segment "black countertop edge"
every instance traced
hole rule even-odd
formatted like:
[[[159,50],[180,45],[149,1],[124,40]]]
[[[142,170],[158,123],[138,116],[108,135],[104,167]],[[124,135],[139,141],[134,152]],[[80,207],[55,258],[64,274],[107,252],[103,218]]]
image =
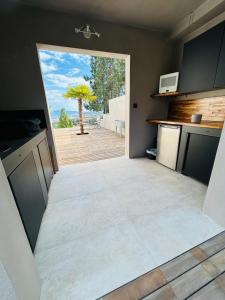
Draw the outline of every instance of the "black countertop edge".
[[[46,130],[47,129],[43,129],[31,135],[30,136],[13,139],[4,139],[0,140],[0,145],[7,145],[11,148],[5,152],[0,152],[0,159],[2,160],[9,156],[12,153],[21,147],[32,139],[36,136],[42,132]]]

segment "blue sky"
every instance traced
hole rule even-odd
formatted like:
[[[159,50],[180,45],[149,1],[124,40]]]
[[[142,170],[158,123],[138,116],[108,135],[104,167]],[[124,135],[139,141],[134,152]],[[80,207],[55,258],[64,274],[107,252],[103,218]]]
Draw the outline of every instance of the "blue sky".
[[[68,111],[72,111],[77,110],[77,100],[72,100],[66,99],[62,96],[66,91],[68,86],[75,86],[82,83],[88,84],[83,77],[85,75],[90,75],[90,58],[91,56],[65,52],[58,52],[54,51],[40,50],[39,53],[41,68],[43,76],[45,88],[48,104],[52,111],[59,110],[64,107]]]

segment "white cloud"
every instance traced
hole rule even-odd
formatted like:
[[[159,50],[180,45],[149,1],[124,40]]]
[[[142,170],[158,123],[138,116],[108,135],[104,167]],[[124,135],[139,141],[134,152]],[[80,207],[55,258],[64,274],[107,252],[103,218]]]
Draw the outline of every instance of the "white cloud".
[[[87,55],[83,55],[74,53],[67,53],[69,56],[80,62],[85,64],[89,64],[90,62],[91,56]]]
[[[57,87],[63,88],[67,88],[69,86],[74,86],[82,84],[88,84],[89,86],[89,83],[85,81],[83,77],[81,76],[77,77],[69,76],[62,74],[57,74],[49,73],[51,74],[47,74],[45,77],[48,81],[49,82],[53,84]]]
[[[43,61],[43,60],[47,60],[54,59],[60,61],[64,61],[64,57],[65,53],[57,52],[53,51],[41,50],[43,51],[39,51],[40,60]]]
[[[61,61],[64,61],[67,55],[68,58],[68,56],[72,58],[81,63],[85,64],[89,64],[90,62],[91,56],[67,52],[60,52],[45,50],[41,50],[40,49],[39,54],[41,61],[53,59],[63,62]]]
[[[58,91],[59,90],[46,90],[46,94],[48,102],[49,108],[52,111],[61,110],[59,109],[64,108],[68,111],[77,111],[78,109],[78,105],[76,100],[65,99],[63,96],[63,93]]]
[[[41,64],[41,69],[43,73],[48,73],[54,71],[58,70],[57,69],[57,67],[53,64],[48,64],[42,61]]]
[[[39,56],[41,61],[51,59],[51,55],[48,54],[48,53],[41,51],[39,51]]]
[[[52,89],[53,90],[48,90],[50,89],[46,90],[46,96],[50,99],[54,99],[54,98],[59,96],[63,94],[60,92],[60,91]]]
[[[64,61],[64,57],[65,53],[56,52],[52,52],[51,55],[52,55],[52,59],[55,59],[59,61]]]
[[[71,75],[75,75],[79,73],[80,71],[80,69],[75,67],[76,68],[72,68],[69,72],[68,74]]]

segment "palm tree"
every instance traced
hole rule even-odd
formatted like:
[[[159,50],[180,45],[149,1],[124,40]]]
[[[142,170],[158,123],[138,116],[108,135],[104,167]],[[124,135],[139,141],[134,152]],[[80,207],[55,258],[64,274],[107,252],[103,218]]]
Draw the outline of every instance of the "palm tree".
[[[89,86],[84,84],[85,85],[80,85],[73,87],[69,87],[68,86],[67,91],[64,95],[65,98],[73,99],[77,99],[78,101],[79,117],[80,129],[80,133],[81,135],[85,134],[84,130],[83,121],[83,101],[95,101],[96,99],[96,97],[92,91]]]

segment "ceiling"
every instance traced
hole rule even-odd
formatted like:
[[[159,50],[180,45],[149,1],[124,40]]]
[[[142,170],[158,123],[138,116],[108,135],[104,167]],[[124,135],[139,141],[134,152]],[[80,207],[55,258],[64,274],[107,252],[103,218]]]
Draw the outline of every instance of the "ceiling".
[[[168,31],[172,30],[178,22],[182,20],[183,18],[194,10],[206,0],[21,0],[23,3],[34,6],[63,12],[78,13],[90,17],[113,22],[149,29],[156,29]]]

